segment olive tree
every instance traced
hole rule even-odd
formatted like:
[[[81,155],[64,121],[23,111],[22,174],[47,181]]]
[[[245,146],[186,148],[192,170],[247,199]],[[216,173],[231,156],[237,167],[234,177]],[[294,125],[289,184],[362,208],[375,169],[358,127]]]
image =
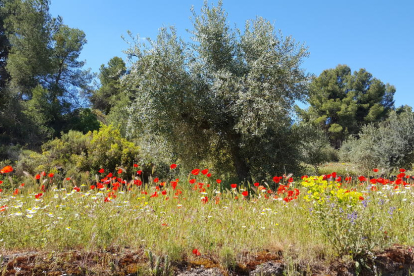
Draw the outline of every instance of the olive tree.
[[[134,62],[124,80],[128,91],[136,96],[129,110],[128,135],[140,143],[143,155],[147,150],[147,156],[154,158],[177,158],[184,167],[194,167],[203,162],[210,164],[217,170],[233,170],[240,180],[271,173],[297,169],[297,151],[295,134],[292,128],[292,114],[295,101],[304,100],[307,94],[308,75],[300,67],[304,58],[308,56],[307,49],[290,37],[285,37],[270,23],[262,18],[247,21],[244,32],[229,27],[226,14],[220,1],[217,7],[210,7],[206,2],[199,15],[193,10],[193,19],[192,42],[186,42],[181,39],[174,28],[162,28],[155,40],[135,38],[127,52]]]

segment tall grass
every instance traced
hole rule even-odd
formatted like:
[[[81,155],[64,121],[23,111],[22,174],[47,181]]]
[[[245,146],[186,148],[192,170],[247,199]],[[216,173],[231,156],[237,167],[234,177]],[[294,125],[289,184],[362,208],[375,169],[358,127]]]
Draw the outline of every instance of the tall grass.
[[[326,261],[344,254],[352,258],[396,244],[414,245],[414,215],[411,211],[414,201],[411,184],[399,185],[389,183],[385,185],[357,181],[342,184],[344,189],[355,189],[363,194],[363,199],[353,202],[340,202],[327,192],[323,202],[307,197],[312,194],[311,189],[302,186],[300,180],[292,182],[290,188],[299,186],[300,196],[288,202],[283,199],[287,194],[252,185],[233,189],[225,189],[218,184],[191,184],[186,181],[180,182],[175,190],[168,182],[163,188],[165,195],[153,185],[132,186],[130,191],[121,190],[93,189],[83,185],[79,192],[69,187],[58,189],[54,186],[40,196],[36,186],[20,187],[20,191],[13,196],[13,190],[2,191],[0,201],[0,246],[3,250],[30,249],[60,250],[73,248],[100,249],[116,246],[145,249],[159,256],[167,254],[172,262],[184,259],[210,258],[227,266],[231,266],[264,250],[279,251],[287,258],[294,258],[308,263]],[[198,250],[200,257],[193,253],[194,248]],[[241,195],[246,189],[248,196]],[[332,180],[328,183],[338,183]]]

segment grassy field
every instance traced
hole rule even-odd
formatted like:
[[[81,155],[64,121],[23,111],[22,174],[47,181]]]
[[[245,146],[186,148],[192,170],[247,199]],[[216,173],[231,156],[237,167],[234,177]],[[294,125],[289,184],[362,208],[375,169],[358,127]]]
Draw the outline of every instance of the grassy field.
[[[184,179],[150,179],[150,183],[142,183],[138,174],[132,181],[101,173],[96,184],[75,186],[69,178],[60,184],[47,175],[34,178],[32,182],[0,193],[0,247],[2,252],[38,250],[56,252],[74,249],[96,251],[119,247],[140,250],[144,253],[148,261],[175,264],[185,261],[207,266],[214,264],[225,271],[233,271],[237,265],[248,262],[264,252],[272,252],[282,257],[286,263],[308,265],[329,263],[339,258],[361,264],[373,259],[375,253],[397,244],[404,246],[414,246],[413,183],[403,171],[394,181],[378,177],[371,179],[363,177],[341,178],[334,173],[318,177],[275,177],[266,183],[234,183],[228,188],[205,172],[195,170]],[[2,186],[9,180],[5,175]]]

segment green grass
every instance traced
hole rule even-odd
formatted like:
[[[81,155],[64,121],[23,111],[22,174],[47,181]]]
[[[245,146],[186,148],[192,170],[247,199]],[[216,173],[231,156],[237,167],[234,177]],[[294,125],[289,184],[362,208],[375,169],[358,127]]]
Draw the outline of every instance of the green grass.
[[[305,200],[304,195],[308,195],[308,188],[302,186],[299,180],[291,185],[300,189],[299,197],[289,202],[283,200],[286,194],[269,193],[252,186],[246,199],[241,193],[244,187],[232,190],[223,189],[216,184],[204,189],[193,189],[194,185],[180,180],[176,190],[166,183],[166,195],[151,196],[155,191],[155,186],[133,186],[131,191],[115,191],[116,197],[104,202],[110,190],[91,190],[85,185],[80,192],[73,191],[70,185],[60,191],[53,187],[37,200],[34,196],[39,193],[37,186],[25,185],[18,195],[13,195],[11,190],[1,192],[0,206],[6,206],[0,213],[0,246],[2,250],[29,250],[33,249],[60,250],[79,248],[90,250],[104,249],[116,246],[143,249],[158,256],[167,256],[171,262],[208,258],[226,267],[231,267],[267,249],[273,252],[282,251],[284,258],[307,263],[328,262],[344,254],[349,254],[350,258],[366,257],[367,252],[387,248],[395,243],[414,246],[414,215],[411,211],[414,201],[411,185],[400,185],[396,190],[393,184],[377,184],[378,191],[370,190],[371,184],[355,182],[347,184],[349,189],[354,188],[363,193],[365,199],[352,204],[348,202],[342,203],[327,193],[323,202]],[[348,216],[354,212],[359,213],[354,222]],[[197,248],[202,256],[191,253]],[[207,195],[208,202],[201,201]],[[176,195],[178,188],[183,193]]]

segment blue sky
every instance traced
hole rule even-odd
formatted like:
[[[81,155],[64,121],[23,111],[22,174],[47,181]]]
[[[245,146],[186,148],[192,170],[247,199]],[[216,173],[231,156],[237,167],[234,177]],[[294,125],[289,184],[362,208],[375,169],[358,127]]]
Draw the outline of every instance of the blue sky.
[[[387,0],[350,0],[346,1],[316,0],[289,1],[285,0],[224,0],[223,5],[228,14],[228,23],[243,30],[245,21],[260,16],[272,22],[285,36],[290,35],[297,41],[303,43],[309,48],[310,57],[305,60],[302,67],[308,72],[318,75],[325,69],[333,68],[340,64],[347,64],[354,71],[364,68],[374,76],[384,82],[396,86],[397,91],[395,96],[396,106],[407,105],[414,106],[414,0],[391,1]],[[81,58],[87,61],[87,67],[98,73],[101,64],[105,64],[114,56],[126,57],[121,52],[129,47],[121,36],[127,37],[128,30],[143,37],[155,38],[160,27],[173,25],[185,40],[189,40],[190,36],[186,30],[192,29],[190,9],[193,5],[198,14],[204,0],[145,0],[52,0],[50,12],[55,16],[62,15],[64,23],[73,28],[79,28],[85,32],[88,42],[83,49]],[[209,1],[211,5],[218,1]]]

